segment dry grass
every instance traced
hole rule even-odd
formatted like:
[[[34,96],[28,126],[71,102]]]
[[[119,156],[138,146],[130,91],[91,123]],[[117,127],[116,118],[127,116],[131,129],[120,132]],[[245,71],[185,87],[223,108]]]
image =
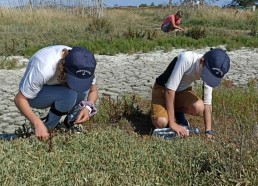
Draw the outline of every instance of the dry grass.
[[[187,9],[184,7],[178,7],[171,10],[167,9],[155,8],[139,8],[117,9],[117,8],[105,10],[105,18],[109,19],[112,23],[117,24],[120,28],[124,28],[130,26],[140,26],[141,25],[146,27],[154,24],[159,27],[161,23],[166,16],[179,10],[183,10],[185,14],[183,20],[190,17],[207,20],[225,19],[233,22],[236,21],[246,21],[252,16],[252,12],[248,11],[243,11],[230,9],[212,8],[207,7],[201,8],[197,11],[194,9]],[[66,11],[51,9],[35,9],[31,11],[30,9],[0,9],[1,15],[0,21],[3,23],[16,23],[28,25],[45,25],[48,27],[49,24],[53,26],[59,22],[63,25],[64,24],[74,25],[78,23],[80,24],[84,24],[88,23],[91,18],[85,15],[76,13],[70,13]]]
[[[256,33],[258,29],[255,12],[225,9],[214,7],[206,7],[198,9],[186,7],[174,7],[170,10],[167,8],[129,8],[125,9],[111,8],[104,11],[105,15],[101,18],[91,17],[79,10],[49,9],[0,9],[0,38],[2,41],[0,44],[0,55],[30,55],[41,47],[54,44],[79,45],[86,46],[95,53],[108,54],[142,51],[151,51],[157,48],[167,50],[173,47],[205,47],[208,45],[229,44],[229,49],[235,49],[242,46],[249,47],[256,47]],[[203,36],[199,36],[192,40],[191,34],[178,36],[174,34],[166,34],[160,31],[160,26],[166,16],[179,10],[183,10],[184,14],[182,26],[188,28],[188,32],[196,27],[205,27],[207,39]],[[136,33],[144,33],[154,35],[150,37],[127,37],[131,29]],[[209,40],[213,40],[212,44]]]

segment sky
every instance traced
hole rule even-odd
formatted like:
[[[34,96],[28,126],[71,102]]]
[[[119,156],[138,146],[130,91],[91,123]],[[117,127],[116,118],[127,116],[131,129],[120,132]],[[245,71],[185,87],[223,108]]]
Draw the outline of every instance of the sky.
[[[104,2],[106,5],[111,7],[116,5],[121,6],[130,6],[128,5],[135,6],[139,6],[141,4],[145,4],[150,5],[153,1],[154,5],[164,4],[162,3],[168,4],[169,0],[104,0]],[[231,0],[207,0],[205,1],[212,5],[216,5],[221,6],[229,3]],[[180,2],[180,0],[172,0],[172,3],[176,3]]]

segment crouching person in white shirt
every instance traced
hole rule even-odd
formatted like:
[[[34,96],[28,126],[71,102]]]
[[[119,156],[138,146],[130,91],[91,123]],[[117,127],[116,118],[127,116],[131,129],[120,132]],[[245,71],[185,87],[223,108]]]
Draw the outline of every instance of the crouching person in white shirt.
[[[17,107],[20,111],[31,123],[35,129],[35,134],[38,139],[43,141],[49,139],[49,129],[54,129],[58,124],[62,116],[66,114],[66,123],[70,113],[71,115],[74,109],[80,107],[78,114],[73,120],[73,124],[81,124],[90,119],[97,111],[95,104],[98,97],[98,92],[96,83],[96,79],[94,74],[96,66],[96,61],[94,55],[84,47],[70,47],[62,45],[56,45],[44,48],[35,53],[30,59],[27,68],[19,85],[19,91],[16,95],[14,101]],[[48,115],[42,120],[35,114],[31,108],[42,109],[50,108]]]
[[[156,79],[152,92],[151,117],[153,125],[157,128],[162,128],[169,127],[175,131],[180,136],[184,137],[188,135],[186,128],[183,126],[189,126],[189,122],[185,117],[184,113],[196,116],[204,116],[205,132],[207,138],[212,138],[213,134],[211,121],[212,103],[212,87],[215,87],[219,85],[221,80],[229,70],[230,66],[230,59],[224,50],[220,49],[212,49],[203,55],[191,51],[183,52],[174,58],[165,71],[158,77]],[[201,99],[193,93],[191,85],[192,81],[202,79],[203,83],[203,99]]]

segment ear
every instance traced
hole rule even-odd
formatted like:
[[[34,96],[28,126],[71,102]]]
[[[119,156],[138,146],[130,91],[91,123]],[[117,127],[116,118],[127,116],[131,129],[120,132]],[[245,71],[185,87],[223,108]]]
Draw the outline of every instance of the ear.
[[[202,57],[200,60],[200,65],[202,65],[203,66],[205,62],[204,58]]]
[[[61,55],[62,60],[63,59],[68,55],[69,51],[67,49],[63,49]]]

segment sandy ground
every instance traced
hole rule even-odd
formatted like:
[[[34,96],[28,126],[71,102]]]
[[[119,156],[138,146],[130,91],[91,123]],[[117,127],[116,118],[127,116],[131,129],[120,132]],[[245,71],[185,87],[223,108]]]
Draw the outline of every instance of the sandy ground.
[[[130,93],[136,93],[145,98],[150,99],[151,95],[151,89],[156,77],[161,73],[162,73],[171,60],[181,52],[187,50],[183,49],[175,49],[169,52],[158,51],[147,53],[139,53],[130,55],[124,54],[119,54],[114,56],[100,55],[95,55],[97,62],[96,76],[99,89],[100,97],[104,94],[112,96],[114,98]],[[27,120],[20,114],[13,101],[14,97],[18,90],[18,84],[26,68],[16,70],[6,70],[0,69],[0,80],[1,84],[0,93],[1,97],[0,104],[1,102],[0,111],[0,133],[11,133],[23,125]],[[233,81],[237,86],[245,86],[250,79],[258,79],[258,49],[242,48],[243,49],[227,52],[231,60],[231,68],[229,72],[225,77],[225,79]],[[199,49],[193,51],[203,54],[209,50],[209,48]],[[22,57],[17,57],[18,61],[23,61],[27,62],[29,60]],[[40,116],[44,115],[46,111],[37,111]]]

